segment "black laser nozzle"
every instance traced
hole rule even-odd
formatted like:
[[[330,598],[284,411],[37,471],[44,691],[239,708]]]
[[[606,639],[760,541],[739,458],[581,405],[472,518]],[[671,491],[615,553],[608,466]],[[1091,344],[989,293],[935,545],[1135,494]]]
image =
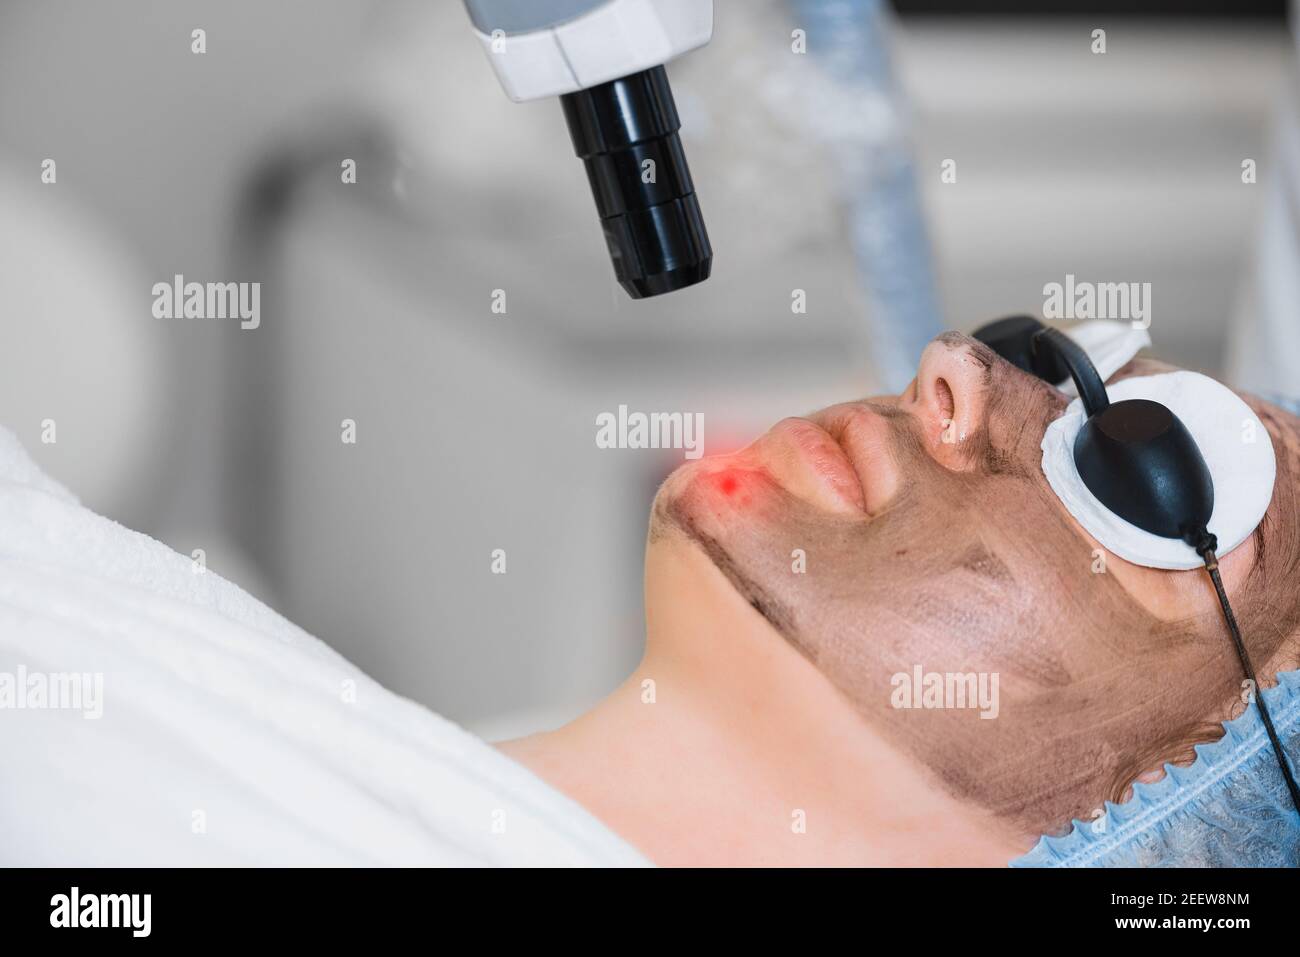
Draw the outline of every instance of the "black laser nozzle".
[[[576,153],[584,162],[617,279],[632,298],[639,299],[674,291],[706,280],[711,272],[712,251],[679,135],[680,124],[665,69],[658,66],[560,97]]]

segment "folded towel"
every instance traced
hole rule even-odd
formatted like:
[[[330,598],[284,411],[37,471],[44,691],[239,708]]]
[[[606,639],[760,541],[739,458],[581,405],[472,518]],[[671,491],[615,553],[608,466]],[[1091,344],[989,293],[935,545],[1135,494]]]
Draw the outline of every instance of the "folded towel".
[[[12,434],[0,427],[0,753],[5,756],[4,786],[0,788],[0,864],[7,865],[494,865],[641,865],[645,859],[577,805],[473,735],[375,683],[323,644],[233,585],[156,541],[92,513],[36,467]]]

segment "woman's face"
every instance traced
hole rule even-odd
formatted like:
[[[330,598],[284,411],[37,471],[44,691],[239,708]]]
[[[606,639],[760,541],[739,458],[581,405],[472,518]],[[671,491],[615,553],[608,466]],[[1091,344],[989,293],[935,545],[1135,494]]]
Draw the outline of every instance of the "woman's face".
[[[900,395],[834,405],[804,419],[786,419],[740,453],[692,462],[669,477],[654,504],[650,542],[684,534],[703,551],[749,604],[848,698],[870,726],[926,766],[949,793],[992,811],[1028,834],[1053,830],[1073,816],[1083,817],[1168,753],[1170,744],[1202,731],[1238,697],[1239,677],[1229,640],[1211,616],[1170,621],[1133,597],[1115,572],[1119,559],[1103,554],[1066,513],[1041,474],[1040,440],[1068,402],[1063,394],[1005,362],[973,339],[950,333],[929,344],[914,382]],[[967,701],[967,707],[901,707],[917,671],[970,676],[997,701]],[[1294,446],[1275,443],[1279,453],[1278,486],[1294,482]]]

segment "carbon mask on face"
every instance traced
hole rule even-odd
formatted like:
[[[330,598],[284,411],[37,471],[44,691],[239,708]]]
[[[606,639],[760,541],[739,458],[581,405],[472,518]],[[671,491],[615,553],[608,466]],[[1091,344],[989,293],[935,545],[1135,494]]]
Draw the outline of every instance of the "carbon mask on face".
[[[1237,665],[1214,617],[1160,621],[1129,595],[1061,508],[1039,469],[1042,432],[1065,405],[1065,397],[988,354],[983,360],[985,411],[978,428],[966,438],[968,463],[958,470],[934,460],[921,433],[923,424],[898,401],[867,403],[888,424],[887,454],[901,481],[889,504],[871,517],[826,512],[797,497],[742,454],[702,464],[657,500],[653,535],[680,533],[690,537],[759,613],[849,699],[870,727],[925,766],[947,792],[999,814],[1018,832],[1038,834],[1091,811],[1117,787],[1162,758],[1172,742],[1203,725],[1213,703],[1236,699]],[[976,690],[961,707],[946,690],[959,685]],[[804,571],[793,570],[790,555],[798,548],[806,557]],[[994,707],[977,692],[998,689]],[[903,707],[903,686],[918,693]]]

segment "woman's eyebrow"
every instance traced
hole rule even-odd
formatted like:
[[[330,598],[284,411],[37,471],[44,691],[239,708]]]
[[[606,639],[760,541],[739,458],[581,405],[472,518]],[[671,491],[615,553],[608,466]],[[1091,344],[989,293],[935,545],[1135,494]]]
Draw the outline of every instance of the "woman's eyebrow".
[[[1271,553],[1270,538],[1277,538],[1271,532],[1276,527],[1278,535],[1286,536],[1289,530],[1294,535],[1294,530],[1287,527],[1287,504],[1277,490],[1292,487],[1300,478],[1294,470],[1294,448],[1300,445],[1300,434],[1295,433],[1268,402],[1247,395],[1247,403],[1258,418],[1275,449],[1276,457],[1275,491],[1273,500],[1251,535],[1251,539],[1255,550],[1254,559],[1246,575],[1245,584],[1252,585],[1260,581],[1268,568],[1267,562]],[[1290,522],[1300,522],[1300,516],[1293,513]],[[1281,538],[1284,556],[1286,551],[1286,537]]]
[[[1266,546],[1263,531],[1264,524],[1262,520],[1251,535],[1252,543],[1254,550],[1254,559],[1247,573],[1244,586],[1252,586],[1263,574]]]

